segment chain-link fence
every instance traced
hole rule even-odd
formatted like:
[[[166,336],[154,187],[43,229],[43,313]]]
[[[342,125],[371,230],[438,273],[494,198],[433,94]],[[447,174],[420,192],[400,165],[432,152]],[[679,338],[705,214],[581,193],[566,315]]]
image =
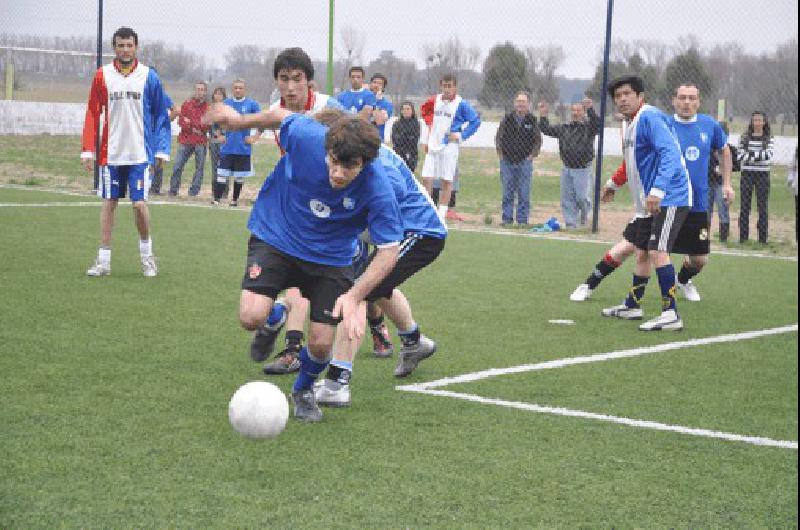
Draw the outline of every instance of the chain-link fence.
[[[352,66],[363,66],[367,82],[377,72],[386,77],[384,97],[394,105],[385,135],[388,142],[404,101],[420,116],[422,104],[438,91],[443,74],[455,73],[459,94],[480,113],[482,124],[461,150],[454,214],[476,224],[541,223],[554,215],[564,221],[564,206],[584,194],[583,183],[571,188],[562,181],[565,166],[588,167],[588,199],[594,202],[593,185],[598,164],[583,152],[575,162],[557,132],[560,125],[588,123],[595,112],[604,139],[603,180],[620,162],[619,123],[608,100],[606,116],[599,116],[609,0],[547,2],[536,0],[452,3],[417,0],[378,4],[361,0],[276,3],[241,0],[234,5],[202,0],[168,3],[143,0],[134,5],[105,2],[101,13],[103,53],[112,54],[110,34],[121,25],[130,26],[139,33],[139,60],[156,68],[176,105],[191,97],[196,80],[228,89],[236,78],[246,79],[248,95],[265,106],[280,98],[272,72],[273,60],[282,49],[295,45],[304,48],[314,61],[316,89],[335,95],[352,88],[348,74]],[[747,130],[753,110],[766,114],[774,141],[773,180],[782,178],[797,149],[797,4],[782,0],[758,8],[743,0],[716,0],[683,6],[656,0],[619,0],[612,5],[608,77],[635,72],[645,80],[647,101],[672,114],[672,92],[678,83],[690,81],[700,89],[702,111],[727,124],[734,145]],[[71,0],[54,3],[3,1],[0,22],[0,66],[5,100],[0,105],[0,143],[23,142],[33,148],[47,137],[18,135],[80,135],[89,84],[95,69],[99,5]],[[527,106],[541,133],[541,148],[532,161],[532,186],[511,190],[533,199],[530,213],[518,212],[519,204],[503,205],[501,158],[509,156],[502,148],[528,150],[521,121],[500,125],[514,113],[514,99],[521,92],[528,93]],[[277,157],[274,145],[265,139],[255,154],[259,184]],[[35,161],[10,161],[7,148],[0,152],[5,181],[33,166],[46,181]],[[623,203],[601,211],[604,226],[617,233],[626,207]],[[791,201],[780,188],[772,191],[773,216],[792,216]],[[49,155],[77,165],[77,151],[60,153],[51,146]],[[78,187],[91,187],[90,178],[77,176],[70,181]],[[418,174],[423,170],[424,146],[420,145]],[[422,122],[421,135],[424,144],[428,124]],[[253,196],[258,187],[255,181],[247,186]],[[495,144],[499,127],[501,146]],[[542,128],[540,116],[549,118]]]

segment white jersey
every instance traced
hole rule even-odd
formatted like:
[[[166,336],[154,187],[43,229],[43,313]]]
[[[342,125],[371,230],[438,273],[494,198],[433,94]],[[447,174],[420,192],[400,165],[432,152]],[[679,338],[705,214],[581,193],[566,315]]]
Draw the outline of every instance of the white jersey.
[[[461,96],[457,95],[453,100],[447,101],[442,98],[442,94],[438,94],[435,99],[433,120],[431,124],[428,139],[428,149],[432,152],[437,152],[442,150],[446,144],[442,142],[450,132],[455,114],[462,100]]]

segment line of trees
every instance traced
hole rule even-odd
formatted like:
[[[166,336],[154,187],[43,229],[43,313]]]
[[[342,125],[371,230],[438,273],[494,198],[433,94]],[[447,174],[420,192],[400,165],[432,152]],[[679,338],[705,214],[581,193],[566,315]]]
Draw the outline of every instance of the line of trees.
[[[615,41],[611,47],[610,78],[626,73],[636,73],[645,80],[649,101],[666,108],[670,107],[672,91],[680,82],[690,80],[700,87],[706,112],[716,114],[716,99],[726,99],[728,115],[743,116],[758,108],[773,116],[782,115],[784,123],[797,123],[798,77],[798,46],[796,38],[778,46],[772,53],[748,54],[740,44],[725,43],[704,49],[695,37],[687,36],[672,44],[651,40]],[[442,73],[453,72],[458,76],[460,93],[486,107],[504,108],[518,90],[530,91],[534,99],[557,103],[566,80],[558,73],[566,57],[564,49],[555,45],[520,48],[510,42],[495,45],[482,60],[480,47],[455,37],[421,44],[419,61],[399,57],[391,50],[381,51],[378,57],[368,60],[364,56],[365,38],[363,33],[352,27],[343,27],[335,47],[334,78],[335,91],[348,88],[347,72],[352,65],[363,66],[369,75],[380,71],[389,79],[387,92],[395,101],[435,93]],[[207,79],[215,83],[227,83],[235,77],[246,78],[253,96],[263,101],[274,100],[276,92],[271,68],[280,49],[248,45],[234,45],[224,54],[224,69],[212,69],[206,58],[179,45],[155,41],[142,45],[139,54],[145,63],[156,67],[165,80],[190,82],[197,79]],[[89,76],[94,72],[95,58],[32,52],[13,52],[11,56],[19,73]],[[0,45],[34,48],[95,52],[95,40],[90,37],[55,37],[0,34]],[[599,99],[602,76],[602,59],[598,54],[598,65],[587,93],[595,99]],[[316,81],[320,88],[326,87],[326,62],[315,61]],[[0,53],[0,68],[4,68],[9,55]],[[111,53],[110,43],[105,43],[105,53]]]

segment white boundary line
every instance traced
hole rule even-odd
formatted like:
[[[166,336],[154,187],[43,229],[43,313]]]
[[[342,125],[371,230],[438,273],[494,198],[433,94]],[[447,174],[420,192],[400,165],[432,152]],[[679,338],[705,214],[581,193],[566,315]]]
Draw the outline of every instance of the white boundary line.
[[[798,323],[762,330],[717,336],[598,354],[560,359],[529,365],[523,365],[506,368],[495,368],[441,379],[424,383],[396,386],[395,390],[445,397],[542,413],[611,422],[641,428],[674,432],[682,434],[722,439],[747,443],[755,445],[768,446],[798,450],[798,441],[778,440],[661,423],[595,413],[558,407],[554,407],[482,397],[477,395],[434,389],[454,384],[467,383],[498,376],[557,368],[616,359],[636,357],[659,352],[719,343],[732,342],[794,332],[798,332]]]
[[[611,241],[574,236],[556,235],[552,233],[542,234],[520,231],[512,231],[487,228],[451,226],[448,230],[513,237],[573,242],[601,245],[613,245],[617,241]],[[778,260],[783,261],[798,262],[798,256],[783,256],[753,252],[748,252],[713,248],[711,253],[716,254],[730,256]],[[73,196],[86,196],[88,194],[49,188],[33,188],[29,186],[9,184],[0,184],[0,189],[4,188],[38,192],[56,193]],[[151,205],[173,205],[187,207],[210,208],[222,210],[223,208],[214,207],[209,204],[186,203],[166,201],[148,201]],[[8,203],[1,203],[0,207],[17,206],[31,206],[30,204]],[[223,210],[238,211],[238,208],[225,208]],[[56,205],[65,205],[61,203],[52,203]],[[129,203],[120,202],[124,205]]]

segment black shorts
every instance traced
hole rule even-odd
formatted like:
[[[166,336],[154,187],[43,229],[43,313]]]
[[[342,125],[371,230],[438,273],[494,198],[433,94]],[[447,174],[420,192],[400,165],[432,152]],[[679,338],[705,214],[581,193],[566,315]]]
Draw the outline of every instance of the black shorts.
[[[406,234],[400,246],[400,253],[395,266],[385,279],[367,295],[366,300],[373,301],[383,298],[391,298],[392,291],[417,272],[433,262],[443,250],[446,240],[415,234]],[[374,258],[375,252],[372,253],[369,262]]]
[[[623,233],[624,238],[640,250],[655,250],[670,253],[680,230],[689,211],[689,206],[684,207],[663,207],[657,215],[644,218],[636,218],[628,223]]]
[[[652,222],[652,217],[636,217],[627,224],[623,232],[623,238],[632,244],[637,248],[641,250],[647,250],[648,241],[649,241]]]
[[[223,154],[220,158],[217,172],[218,180],[223,183],[227,181],[227,177],[233,177],[236,179],[241,179],[253,176],[253,169],[250,155]]]
[[[242,289],[266,296],[275,300],[280,292],[291,287],[297,287],[310,302],[311,309],[310,318],[312,322],[335,325],[340,321],[331,316],[337,298],[353,286],[352,266],[338,267],[308,262],[284,253],[251,235],[248,245],[247,265],[242,282]]]
[[[690,212],[683,224],[679,232],[672,250],[673,253],[697,256],[704,255],[708,255],[710,252],[709,221],[707,212]]]

